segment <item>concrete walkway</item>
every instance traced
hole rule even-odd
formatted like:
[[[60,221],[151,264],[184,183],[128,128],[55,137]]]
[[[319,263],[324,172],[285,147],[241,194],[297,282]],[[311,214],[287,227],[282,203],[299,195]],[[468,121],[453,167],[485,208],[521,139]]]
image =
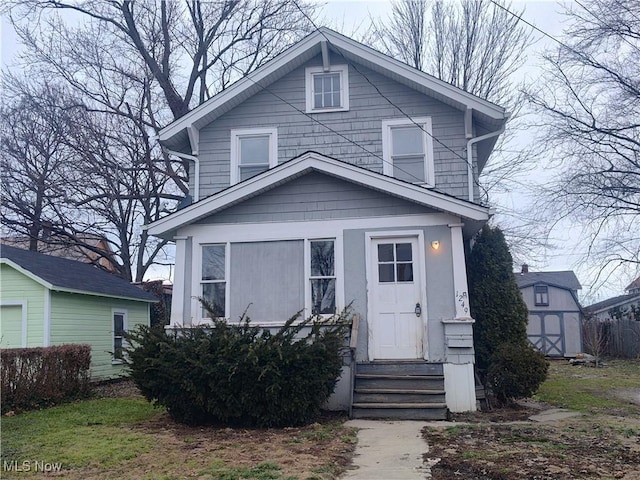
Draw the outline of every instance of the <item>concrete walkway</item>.
[[[355,450],[352,469],[348,470],[342,478],[360,480],[423,480],[430,477],[430,467],[423,462],[423,456],[429,449],[421,434],[421,430],[427,423],[423,421],[392,421],[370,420],[350,420],[345,425],[358,428],[358,443]]]

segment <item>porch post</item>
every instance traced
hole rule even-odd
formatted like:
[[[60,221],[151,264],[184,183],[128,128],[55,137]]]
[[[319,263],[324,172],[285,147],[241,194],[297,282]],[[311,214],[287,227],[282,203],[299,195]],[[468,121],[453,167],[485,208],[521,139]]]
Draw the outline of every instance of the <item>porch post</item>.
[[[464,246],[462,231],[463,223],[457,224],[449,224],[451,235],[451,243],[453,267],[453,277],[455,300],[455,320],[471,320],[467,282]]]
[[[190,302],[190,290],[188,287],[190,284],[190,276],[186,273],[191,271],[191,237],[183,236],[174,237],[176,247],[175,266],[174,275],[172,299],[170,323],[172,327],[191,325]]]

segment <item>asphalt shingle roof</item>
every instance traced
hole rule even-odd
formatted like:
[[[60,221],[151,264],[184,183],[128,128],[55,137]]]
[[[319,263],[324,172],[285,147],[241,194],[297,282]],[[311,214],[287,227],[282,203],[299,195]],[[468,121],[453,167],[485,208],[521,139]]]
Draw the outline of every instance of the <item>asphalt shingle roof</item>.
[[[514,274],[519,288],[523,288],[537,284],[544,284],[551,285],[570,290],[577,290],[582,288],[578,280],[573,271],[556,271],[554,272],[533,272],[521,273],[517,272]]]
[[[640,300],[640,294],[637,293],[633,294],[627,294],[618,296],[601,301],[591,305],[584,308],[584,310],[590,313],[596,313],[596,312],[608,309],[608,308],[618,304],[623,304],[630,301],[635,300]]]
[[[100,295],[125,298],[151,302],[158,301],[155,297],[121,278],[88,264],[72,260],[56,257],[5,245],[0,245],[0,258],[6,258],[46,282],[54,286],[54,290],[75,290]]]

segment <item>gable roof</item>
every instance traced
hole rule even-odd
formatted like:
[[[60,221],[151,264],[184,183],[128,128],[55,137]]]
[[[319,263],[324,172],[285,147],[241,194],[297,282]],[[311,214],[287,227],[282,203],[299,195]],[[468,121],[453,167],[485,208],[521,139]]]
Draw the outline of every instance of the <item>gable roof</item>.
[[[636,293],[632,294],[627,294],[618,296],[601,301],[591,305],[584,308],[585,312],[595,314],[605,311],[611,308],[616,306],[620,306],[631,303],[636,302],[640,302],[640,293]]]
[[[490,209],[473,203],[388,176],[314,152],[307,152],[295,158],[184,208],[145,227],[151,235],[171,240],[178,229],[237,204],[299,177],[314,171],[322,173],[430,208],[464,218],[471,223],[488,221],[490,214]]]
[[[573,271],[553,271],[549,272],[537,272],[515,273],[516,281],[520,289],[537,284],[544,284],[554,286],[560,288],[574,291],[582,288],[576,276]]]
[[[407,64],[351,39],[325,27],[323,26],[253,72],[234,83],[226,89],[173,122],[160,131],[158,137],[160,142],[167,147],[187,153],[197,153],[188,148],[190,137],[196,140],[200,129],[252,96],[321,53],[322,45],[341,56],[346,60],[362,65],[396,81],[462,111],[471,110],[473,117],[482,123],[487,130],[498,130],[506,121],[509,115],[503,108],[412,67]]]
[[[0,249],[0,263],[7,264],[49,289],[56,291],[94,295],[149,302],[157,302],[155,297],[121,278],[88,264],[4,245]]]
[[[625,289],[626,292],[640,293],[640,276],[631,283]]]

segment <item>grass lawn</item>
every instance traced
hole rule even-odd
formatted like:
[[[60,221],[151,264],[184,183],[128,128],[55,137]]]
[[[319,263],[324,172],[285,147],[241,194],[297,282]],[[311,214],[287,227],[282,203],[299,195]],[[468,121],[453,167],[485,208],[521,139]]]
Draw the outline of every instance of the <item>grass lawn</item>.
[[[549,376],[533,400],[523,407],[514,409],[504,408],[485,413],[456,415],[459,425],[451,427],[429,428],[422,431],[430,449],[425,457],[439,460],[432,470],[433,480],[500,480],[523,479],[557,480],[574,479],[588,480],[607,479],[640,480],[640,382],[640,361],[611,361],[603,368],[572,366],[565,361],[552,361]],[[546,406],[566,408],[581,412],[581,416],[548,423],[537,423],[526,419]]]
[[[155,408],[142,398],[126,397],[122,398],[98,398],[2,418],[2,456],[0,478],[33,478],[42,476],[42,468],[56,469],[58,463],[62,471],[56,475],[71,479],[129,478],[134,479],[177,479],[188,478],[230,480],[319,480],[335,478],[348,462],[356,440],[355,431],[343,427],[343,418],[331,417],[307,427],[279,429],[237,429],[206,427],[188,427],[174,423],[162,409]]]

